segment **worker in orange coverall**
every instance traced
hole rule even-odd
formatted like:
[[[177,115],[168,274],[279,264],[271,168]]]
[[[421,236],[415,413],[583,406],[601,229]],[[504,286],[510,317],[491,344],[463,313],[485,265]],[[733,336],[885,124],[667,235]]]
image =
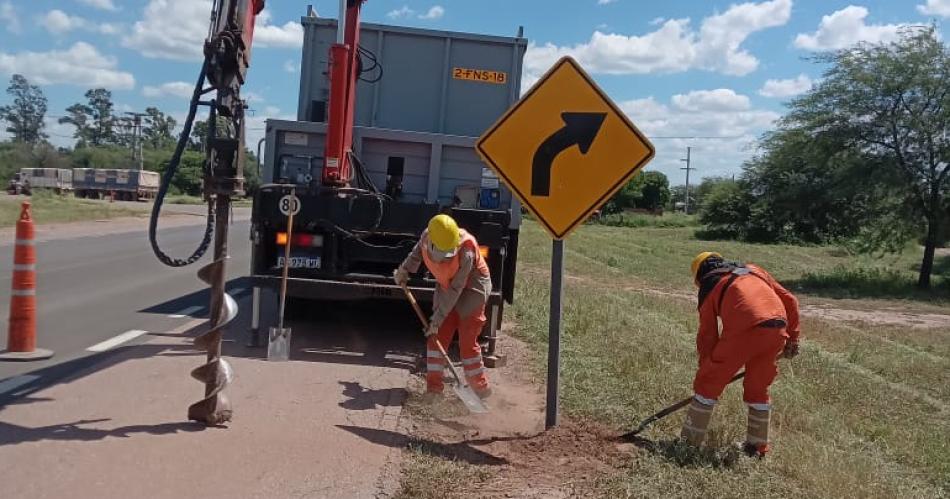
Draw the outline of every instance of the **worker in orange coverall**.
[[[427,332],[427,394],[430,399],[443,391],[443,372],[445,364],[436,344],[436,339],[446,349],[458,329],[460,350],[464,373],[468,382],[480,397],[485,398],[491,394],[477,339],[486,321],[485,308],[492,286],[488,267],[475,238],[457,225],[454,219],[442,213],[434,217],[410,254],[394,273],[394,281],[400,285],[406,284],[411,273],[417,272],[422,261],[438,283],[434,296],[434,309]]]
[[[780,355],[790,359],[799,353],[799,308],[797,299],[759,266],[724,260],[719,253],[705,252],[695,258],[690,269],[698,289],[699,330],[697,336],[699,367],[694,380],[694,397],[689,407],[681,435],[685,441],[695,446],[702,445],[715,404],[732,377],[744,367],[744,400],[749,408],[746,440],[741,449],[750,456],[764,457],[769,450],[769,426],[771,410],[769,388],[778,373],[777,360]],[[721,335],[717,318],[722,321]]]

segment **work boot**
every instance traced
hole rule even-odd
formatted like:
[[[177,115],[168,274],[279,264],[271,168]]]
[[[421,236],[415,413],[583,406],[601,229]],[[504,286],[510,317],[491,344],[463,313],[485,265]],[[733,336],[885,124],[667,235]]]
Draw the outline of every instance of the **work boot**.
[[[760,410],[749,407],[748,416],[747,434],[746,441],[743,446],[744,452],[751,457],[755,457],[762,458],[769,452],[769,440],[770,410]]]
[[[688,408],[685,421],[684,421],[681,433],[681,438],[689,444],[698,447],[703,443],[712,414],[715,405],[708,405],[701,402],[694,398]]]

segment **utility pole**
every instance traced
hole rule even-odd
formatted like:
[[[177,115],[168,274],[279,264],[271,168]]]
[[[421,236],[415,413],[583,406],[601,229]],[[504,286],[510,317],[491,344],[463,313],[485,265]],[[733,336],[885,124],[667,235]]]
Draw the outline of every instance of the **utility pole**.
[[[130,119],[133,137],[132,150],[133,169],[144,170],[143,145],[143,140],[142,118],[147,115],[143,113],[126,112],[125,114],[131,117]]]
[[[691,168],[691,147],[687,147],[687,157],[680,160],[686,163],[686,167],[680,169],[686,171],[686,177],[685,200],[684,212],[689,215],[690,203],[690,172],[696,168]]]

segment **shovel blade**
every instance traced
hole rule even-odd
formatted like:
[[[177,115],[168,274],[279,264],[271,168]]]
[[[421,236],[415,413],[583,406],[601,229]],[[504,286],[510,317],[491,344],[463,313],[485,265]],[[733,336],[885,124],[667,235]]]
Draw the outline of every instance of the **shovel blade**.
[[[470,386],[466,385],[461,386],[457,385],[453,385],[453,390],[469,411],[473,413],[486,413],[490,411],[482,399],[474,392]]]
[[[288,361],[290,356],[291,328],[275,328],[273,327],[269,329],[267,357],[268,361]]]

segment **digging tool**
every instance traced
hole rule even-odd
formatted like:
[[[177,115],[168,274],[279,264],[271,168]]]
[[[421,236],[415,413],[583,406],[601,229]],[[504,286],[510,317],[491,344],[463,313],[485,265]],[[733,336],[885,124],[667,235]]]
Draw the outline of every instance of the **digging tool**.
[[[291,200],[288,204],[288,214],[287,237],[285,244],[285,251],[282,274],[278,316],[278,326],[269,328],[267,357],[269,361],[288,361],[290,352],[291,328],[284,328],[284,320],[289,269],[293,236],[293,221],[295,212],[297,208]],[[296,199],[295,188],[291,185],[289,197],[290,200]]]
[[[680,410],[690,404],[694,397],[688,397],[662,410],[642,421],[637,428],[620,436],[621,440],[628,440],[634,437],[646,429],[651,424],[667,416]],[[746,373],[744,371],[737,374],[727,384],[731,384],[745,377]],[[784,358],[784,352],[778,355],[777,360]]]
[[[434,338],[434,342],[449,368],[456,381],[453,390],[459,398],[470,411],[474,413],[486,413],[489,411],[483,400],[477,395],[471,387],[459,374],[456,368],[453,364],[446,351],[437,338]],[[402,284],[402,288],[416,313],[422,323],[424,330],[428,329],[429,325],[424,313],[411,291],[405,284]]]
[[[690,404],[694,397],[688,397],[665,408],[642,421],[637,428],[620,436],[620,439],[625,440],[631,439],[646,429],[651,424],[667,416],[680,410]],[[741,379],[745,376],[745,372],[741,372],[736,375],[730,380],[729,384]]]

